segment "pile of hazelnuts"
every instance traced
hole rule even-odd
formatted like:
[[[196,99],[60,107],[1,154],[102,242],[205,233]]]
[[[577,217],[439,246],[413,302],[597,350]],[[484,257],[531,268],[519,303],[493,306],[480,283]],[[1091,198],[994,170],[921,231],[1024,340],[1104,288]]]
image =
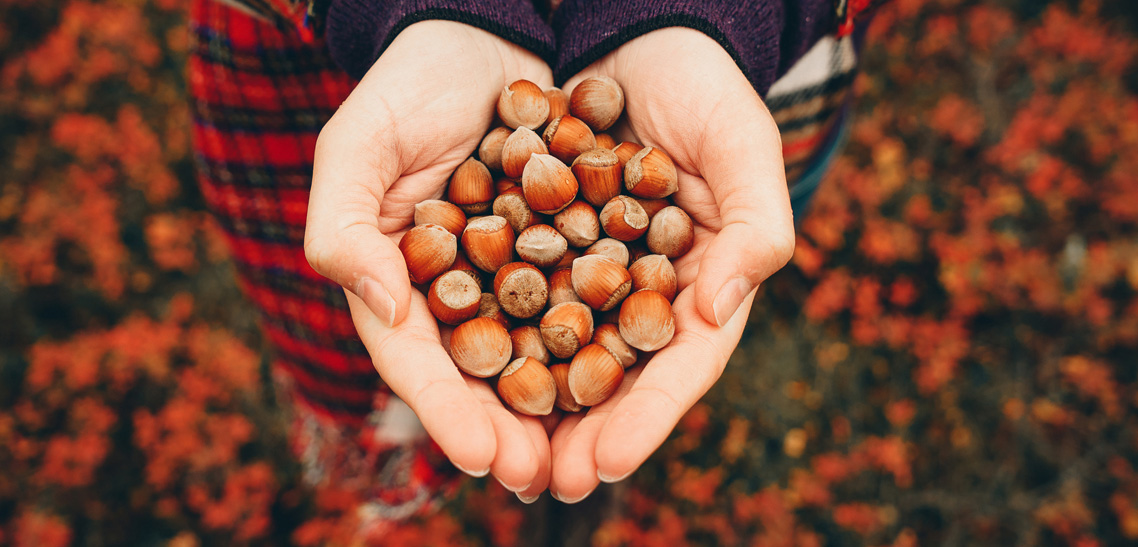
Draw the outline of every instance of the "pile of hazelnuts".
[[[569,96],[556,87],[545,91],[531,81],[519,80],[503,89],[496,110],[504,127],[494,127],[479,144],[478,159],[468,158],[452,175],[445,200],[428,200],[415,206],[414,225],[399,242],[412,281],[426,289],[429,310],[440,322],[456,326],[450,338],[450,355],[460,370],[482,379],[496,376],[500,399],[520,413],[537,416],[550,414],[554,407],[573,413],[607,400],[621,384],[625,369],[637,362],[637,351],[655,351],[667,345],[674,335],[675,320],[671,305],[677,293],[676,273],[671,261],[691,250],[694,229],[689,215],[666,199],[677,190],[677,169],[665,151],[631,142],[617,143],[603,131],[614,125],[624,109],[624,94],[617,82],[604,76],[582,81]]]

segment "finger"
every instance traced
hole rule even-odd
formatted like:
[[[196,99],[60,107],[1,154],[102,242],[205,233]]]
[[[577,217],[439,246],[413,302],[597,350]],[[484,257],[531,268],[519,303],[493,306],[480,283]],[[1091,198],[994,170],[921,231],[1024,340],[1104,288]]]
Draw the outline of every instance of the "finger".
[[[598,478],[605,482],[617,482],[634,472],[664,441],[684,414],[719,378],[730,355],[739,341],[746,322],[746,315],[738,314],[720,329],[696,317],[693,293],[686,291],[678,296],[674,304],[677,324],[676,336],[668,346],[661,350],[645,365],[626,395],[616,404],[602,429],[596,434],[595,457]],[[745,296],[744,305],[750,305],[754,297],[754,293]],[[555,466],[555,475],[561,469]]]
[[[490,468],[491,473],[507,490],[518,492],[529,488],[534,482],[540,470],[541,462],[539,452],[531,438],[530,429],[535,426],[540,429],[540,421],[535,418],[514,413],[504,407],[491,387],[483,380],[471,378],[468,381],[474,395],[481,403],[490,420],[493,427],[497,450]]]
[[[545,420],[539,419],[527,419],[522,422],[529,436],[535,450],[538,462],[538,468],[536,474],[527,488],[517,492],[517,496],[523,503],[531,504],[537,500],[542,492],[548,487],[551,474],[551,459],[550,440],[546,429]]]
[[[347,298],[354,324],[381,377],[394,393],[410,406],[419,418],[425,429],[456,467],[474,476],[482,476],[489,472],[497,450],[497,443],[494,426],[481,400],[476,397],[461,374],[441,346],[434,320],[430,315],[422,295],[414,293],[409,315],[397,328],[389,327],[373,314],[358,297],[348,292]]]
[[[735,315],[744,299],[761,282],[785,265],[792,255],[794,246],[794,229],[777,126],[756,94],[748,87],[732,105],[749,98],[748,105],[734,112],[731,120],[719,120],[702,140],[698,155],[700,171],[717,200],[722,226],[704,252],[695,284],[697,306],[701,315],[714,325],[723,326]]]

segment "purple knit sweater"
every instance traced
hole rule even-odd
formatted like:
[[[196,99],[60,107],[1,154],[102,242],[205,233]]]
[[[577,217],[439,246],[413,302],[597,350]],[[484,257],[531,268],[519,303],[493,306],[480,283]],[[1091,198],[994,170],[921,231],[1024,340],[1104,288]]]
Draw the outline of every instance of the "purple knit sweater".
[[[629,40],[657,29],[676,26],[697,29],[719,42],[761,94],[821,37],[836,30],[835,0],[565,0],[554,15],[551,29],[532,2],[525,0],[332,0],[326,17],[328,43],[332,56],[352,77],[361,77],[402,29],[416,22],[433,19],[455,20],[492,32],[539,55],[552,65],[558,84]]]

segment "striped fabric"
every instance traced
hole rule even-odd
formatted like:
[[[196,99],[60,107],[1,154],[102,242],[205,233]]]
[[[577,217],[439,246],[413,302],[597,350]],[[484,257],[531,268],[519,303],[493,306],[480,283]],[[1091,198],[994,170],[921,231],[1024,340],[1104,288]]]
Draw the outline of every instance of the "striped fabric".
[[[295,21],[297,3],[286,0],[262,0],[238,9],[216,1],[195,0],[191,19],[194,47],[189,70],[199,184],[206,202],[223,227],[237,265],[239,283],[246,296],[260,311],[263,330],[273,347],[272,369],[275,381],[295,415],[292,439],[312,484],[364,484],[376,501],[361,510],[378,520],[400,518],[423,507],[456,475],[431,443],[409,409],[383,387],[352,324],[341,288],[316,274],[307,264],[302,247],[314,148],[319,130],[356,84],[334,66],[321,41],[283,21]],[[790,181],[807,169],[820,150],[831,149],[856,62],[849,39],[823,41],[772,88],[767,101],[781,128]],[[277,18],[268,15],[277,4],[288,9]]]

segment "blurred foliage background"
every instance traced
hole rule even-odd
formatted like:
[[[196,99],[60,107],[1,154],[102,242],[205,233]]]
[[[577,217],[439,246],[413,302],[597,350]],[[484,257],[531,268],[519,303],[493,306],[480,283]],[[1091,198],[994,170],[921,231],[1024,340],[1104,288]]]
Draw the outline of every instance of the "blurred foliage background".
[[[851,140],[801,224],[793,263],[767,282],[724,379],[685,418],[671,439],[635,476],[570,509],[547,499],[527,508],[492,481],[470,481],[438,512],[386,530],[384,544],[806,545],[1118,545],[1138,542],[1138,64],[1138,5],[1131,1],[893,0],[879,10],[868,37]],[[0,460],[0,545],[321,545],[353,542],[357,499],[349,492],[306,487],[287,447],[281,409],[272,396],[255,312],[241,301],[222,239],[195,189],[186,92],[186,2],[178,0],[0,0]]]

